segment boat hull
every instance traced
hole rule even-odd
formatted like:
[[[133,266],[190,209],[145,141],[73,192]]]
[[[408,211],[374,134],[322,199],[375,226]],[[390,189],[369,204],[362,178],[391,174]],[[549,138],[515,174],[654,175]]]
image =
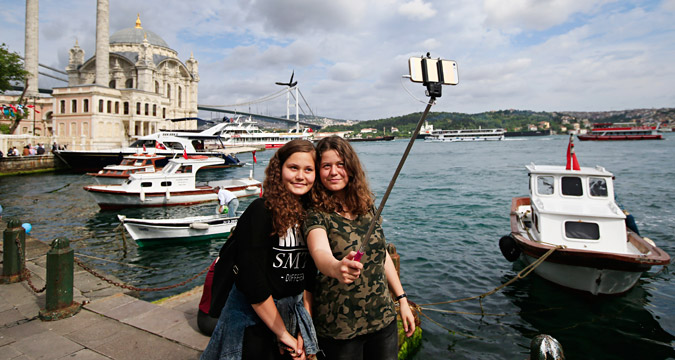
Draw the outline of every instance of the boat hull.
[[[128,151],[124,150],[114,151],[77,151],[61,150],[55,151],[55,155],[69,167],[73,172],[97,172],[107,166],[118,164],[122,161],[124,157],[138,153],[137,149],[129,149]],[[222,168],[244,166],[235,157],[219,152],[196,152],[194,153],[187,153],[188,156],[199,156],[197,155],[216,157],[224,159],[225,163],[221,165],[206,167],[209,168]],[[169,159],[175,156],[182,156],[182,153],[178,154],[167,151],[165,152],[157,151],[157,155],[165,155],[166,159],[160,159],[154,164],[158,167],[162,167],[166,165]]]
[[[557,249],[538,266],[533,271],[541,277],[564,287],[589,292],[594,295],[601,294],[619,294],[630,290],[637,282],[641,274],[656,265],[667,265],[670,261],[670,256],[632,231],[627,230],[627,238],[636,248],[640,250],[641,254],[626,254],[568,248]],[[524,205],[530,205],[530,197],[519,197],[512,200],[511,211],[511,236],[521,254],[521,258],[529,265],[552,249],[553,245],[531,239],[522,227],[518,214],[517,209]]]
[[[127,231],[137,243],[141,247],[165,244],[171,242],[201,241],[216,238],[226,238],[237,224],[238,217],[227,218],[218,215],[175,219],[150,220],[146,219],[139,219],[127,218],[118,214],[118,216]]]
[[[586,135],[577,135],[578,139],[584,141],[612,141],[635,140],[660,140],[664,137],[660,134],[633,135],[596,135],[588,134]]]

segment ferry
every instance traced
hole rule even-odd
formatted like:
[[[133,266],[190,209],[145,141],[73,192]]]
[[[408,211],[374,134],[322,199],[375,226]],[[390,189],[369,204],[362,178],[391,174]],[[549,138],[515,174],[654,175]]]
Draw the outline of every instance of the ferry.
[[[311,141],[313,136],[313,132],[311,128],[297,129],[292,129],[287,132],[282,133],[266,132],[260,129],[257,124],[249,118],[247,119],[238,118],[228,123],[224,123],[219,132],[223,142],[227,146],[263,146],[268,149],[273,148],[278,148],[290,141],[297,139],[302,139]]]
[[[478,128],[478,129],[445,130],[434,130],[426,137],[425,141],[430,142],[455,142],[478,141],[499,141],[504,139],[505,135],[505,129],[501,128],[487,129]]]
[[[640,126],[635,123],[596,123],[589,134],[581,134],[577,135],[578,139],[583,141],[588,140],[606,141],[615,140],[659,140],[663,139],[663,135],[658,133],[658,126]]]

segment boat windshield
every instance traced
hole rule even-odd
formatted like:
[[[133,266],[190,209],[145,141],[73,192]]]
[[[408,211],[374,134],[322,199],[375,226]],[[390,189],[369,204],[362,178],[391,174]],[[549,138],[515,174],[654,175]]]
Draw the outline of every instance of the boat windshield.
[[[608,197],[607,184],[605,178],[597,178],[591,177],[589,179],[589,183],[590,195],[594,197]]]
[[[172,162],[170,162],[162,169],[162,173],[169,174],[174,172],[176,168],[180,166],[179,164]]]
[[[562,177],[561,182],[562,195],[573,196],[582,196],[583,194],[581,179],[578,177]]]
[[[538,176],[537,179],[537,190],[538,194],[543,195],[552,195],[554,192],[554,180],[553,176]]]

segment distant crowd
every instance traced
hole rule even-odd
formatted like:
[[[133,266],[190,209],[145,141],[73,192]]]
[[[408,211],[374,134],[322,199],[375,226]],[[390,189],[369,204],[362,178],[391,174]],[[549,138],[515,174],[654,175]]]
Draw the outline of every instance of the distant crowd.
[[[21,151],[15,146],[9,147],[7,151],[6,156],[23,156],[44,155],[46,152],[46,150],[43,143],[39,143],[35,146],[30,144],[25,145]],[[67,145],[60,146],[55,142],[54,142],[51,149],[52,153],[57,150],[65,150]],[[0,159],[6,155],[0,149]]]

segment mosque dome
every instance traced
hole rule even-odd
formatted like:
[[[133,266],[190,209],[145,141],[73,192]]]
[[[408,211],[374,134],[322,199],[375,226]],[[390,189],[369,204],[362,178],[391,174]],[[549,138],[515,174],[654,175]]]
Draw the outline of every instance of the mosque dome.
[[[137,18],[136,27],[123,29],[116,32],[109,37],[109,44],[141,44],[146,37],[149,43],[152,45],[168,48],[170,48],[166,42],[157,34],[149,30],[143,29],[141,26],[140,18]]]

